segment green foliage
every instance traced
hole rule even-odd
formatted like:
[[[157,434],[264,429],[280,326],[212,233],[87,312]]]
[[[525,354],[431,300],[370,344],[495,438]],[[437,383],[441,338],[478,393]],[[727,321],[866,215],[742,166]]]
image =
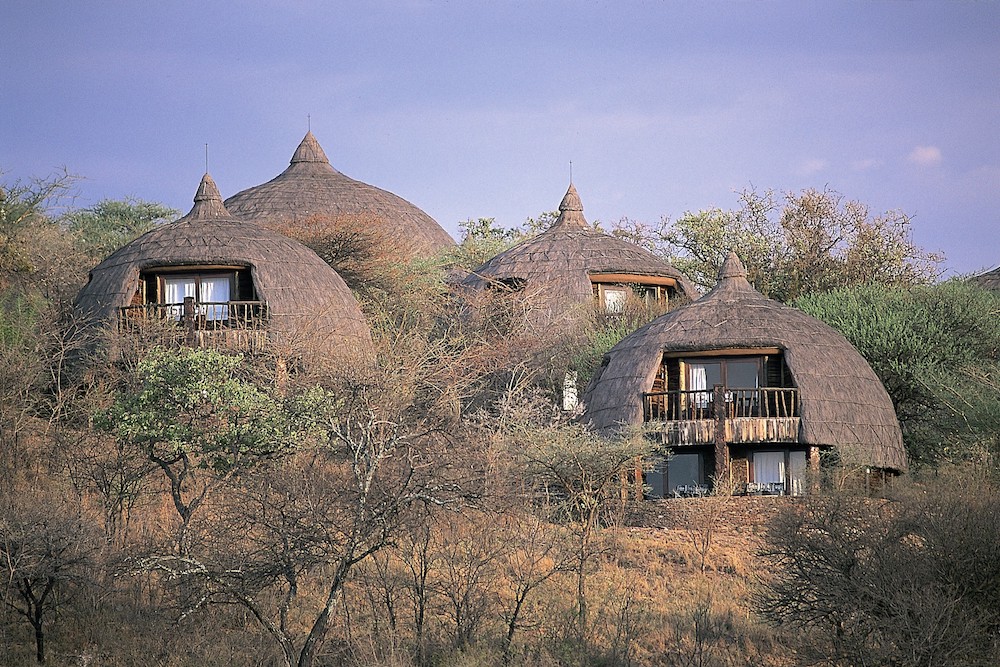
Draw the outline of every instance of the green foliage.
[[[918,248],[910,238],[910,217],[900,211],[889,211],[873,216],[864,204],[846,199],[838,191],[807,189],[799,193],[787,192],[780,195],[770,190],[759,192],[750,188],[740,193],[740,208],[733,210],[712,209],[686,213],[675,222],[663,221],[655,228],[629,220],[622,221],[614,232],[661,255],[701,286],[710,289],[728,252],[735,251],[746,265],[750,282],[765,295],[786,302],[804,294],[868,282],[904,286],[931,283],[938,275],[943,256]]]
[[[156,224],[173,219],[179,212],[161,204],[128,198],[123,200],[103,200],[91,207],[70,212],[63,216],[62,223],[76,237],[83,248],[92,255],[98,258],[103,258],[142,234],[154,228]]]
[[[257,457],[275,455],[288,450],[310,434],[329,404],[329,397],[320,390],[309,390],[290,399],[283,399],[270,387],[259,385],[252,381],[242,355],[229,355],[213,350],[187,350],[173,351],[156,348],[138,363],[133,385],[118,394],[110,408],[96,417],[98,426],[162,459],[182,454],[196,457],[200,467],[224,473]]]
[[[474,269],[505,250],[548,229],[558,217],[558,212],[544,212],[536,218],[528,218],[521,227],[503,228],[498,226],[495,218],[486,218],[470,219],[459,223],[461,234],[461,241],[454,253],[453,260],[457,266],[470,270]]]
[[[78,257],[70,238],[50,216],[46,210],[57,204],[70,190],[74,179],[65,173],[42,179],[33,179],[28,182],[17,180],[0,186],[0,290],[15,290],[25,294],[40,295],[54,301],[69,300],[83,282],[88,262]]]
[[[578,373],[578,383],[581,387],[585,387],[601,363],[605,354],[613,347],[636,328],[634,323],[624,318],[604,317],[593,323],[587,329],[582,338],[580,346],[574,350],[570,362],[570,368]]]
[[[996,323],[1000,308],[1000,296],[959,280],[908,289],[867,284],[799,298],[794,305],[840,330],[870,363],[891,396],[902,426],[907,450],[913,464],[933,463],[941,459],[973,458],[985,451],[998,452],[997,424],[1000,420],[1000,330]]]
[[[31,343],[37,334],[37,328],[45,313],[46,305],[43,300],[35,295],[28,295],[16,292],[1,292],[0,297],[0,348],[6,349]]]

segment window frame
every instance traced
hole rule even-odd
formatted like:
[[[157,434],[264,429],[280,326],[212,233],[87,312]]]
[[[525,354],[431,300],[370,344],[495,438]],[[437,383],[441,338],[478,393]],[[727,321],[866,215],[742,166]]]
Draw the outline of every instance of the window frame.
[[[647,306],[652,307],[659,305],[663,306],[668,305],[671,297],[671,292],[676,293],[678,288],[676,279],[662,276],[649,276],[630,274],[608,273],[595,273],[589,275],[593,290],[602,311],[610,315],[616,315],[621,313],[622,309],[610,310],[606,297],[607,292],[624,292],[626,301],[630,293],[644,300]]]
[[[747,469],[749,485],[772,484],[759,482],[757,478],[756,457],[762,454],[783,454],[783,478],[781,495],[805,495],[807,486],[807,478],[809,467],[809,452],[803,449],[786,447],[782,448],[767,447],[769,448],[754,449],[749,452]],[[798,475],[794,475],[792,458],[793,454],[802,454],[801,467]]]

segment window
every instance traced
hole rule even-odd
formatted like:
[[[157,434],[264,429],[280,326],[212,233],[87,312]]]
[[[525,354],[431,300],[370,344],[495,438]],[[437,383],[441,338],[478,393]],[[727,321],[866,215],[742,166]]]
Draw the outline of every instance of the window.
[[[785,452],[755,452],[753,456],[754,472],[754,481],[758,484],[784,484],[786,476],[786,469]]]
[[[595,273],[590,275],[593,291],[604,311],[609,314],[619,314],[624,312],[626,303],[631,299],[650,308],[666,306],[671,295],[676,292],[677,286],[676,280],[668,277],[611,273]]]
[[[753,404],[757,399],[756,392],[735,392],[729,390],[752,390],[760,387],[761,362],[760,358],[715,358],[685,360],[687,371],[687,389],[692,392],[691,400],[696,407],[704,409],[712,405],[714,385],[723,385],[727,391],[726,397],[728,403],[737,402],[744,404],[739,412],[748,414]]]
[[[626,303],[630,291],[627,287],[613,286],[602,286],[603,301],[604,309],[608,314],[620,314],[624,312]]]
[[[803,495],[806,489],[807,460],[805,451],[781,450],[783,451],[757,451],[752,454],[753,487],[761,492],[777,494]]]
[[[649,496],[657,498],[697,496],[708,494],[709,489],[705,482],[704,469],[704,455],[700,452],[674,453],[668,457],[656,456],[652,462],[652,469],[645,473],[645,482],[649,487]]]
[[[672,494],[678,492],[681,487],[698,487],[703,485],[702,464],[702,457],[700,453],[676,453],[669,460],[667,464],[667,483],[668,491]]]
[[[198,314],[208,321],[220,321],[229,319],[229,305],[235,275],[231,273],[215,274],[190,274],[166,275],[161,277],[161,302],[173,306],[169,312],[174,319],[180,319],[183,313],[182,308],[185,298],[192,297],[198,306]]]

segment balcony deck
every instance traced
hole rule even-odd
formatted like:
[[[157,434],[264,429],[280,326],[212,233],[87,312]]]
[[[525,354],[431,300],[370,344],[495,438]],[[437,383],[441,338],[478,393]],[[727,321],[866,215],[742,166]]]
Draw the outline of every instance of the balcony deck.
[[[166,304],[152,303],[118,308],[118,327],[120,331],[141,331],[146,335],[155,335],[164,339],[165,343],[185,344],[189,346],[234,349],[245,351],[259,351],[265,348],[267,340],[267,305],[261,301],[236,301],[199,303],[187,298],[184,304]]]
[[[710,390],[652,392],[643,394],[646,433],[658,434],[662,443],[671,446],[696,445],[709,445],[721,440],[730,443],[798,443],[800,420],[797,388],[728,389],[720,386]]]

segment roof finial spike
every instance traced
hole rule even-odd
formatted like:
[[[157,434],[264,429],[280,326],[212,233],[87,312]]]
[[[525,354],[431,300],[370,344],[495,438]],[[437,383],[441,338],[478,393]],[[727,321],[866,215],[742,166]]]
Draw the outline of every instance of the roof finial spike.
[[[746,279],[748,274],[745,266],[735,251],[730,250],[719,271],[718,278],[719,282],[729,279]]]
[[[207,175],[210,171],[209,166],[209,145],[206,141],[205,146],[205,172]]]
[[[307,114],[307,131],[311,132],[311,114]]]
[[[573,172],[572,170],[573,164],[571,159],[569,162],[569,180],[571,185],[573,182]]]

